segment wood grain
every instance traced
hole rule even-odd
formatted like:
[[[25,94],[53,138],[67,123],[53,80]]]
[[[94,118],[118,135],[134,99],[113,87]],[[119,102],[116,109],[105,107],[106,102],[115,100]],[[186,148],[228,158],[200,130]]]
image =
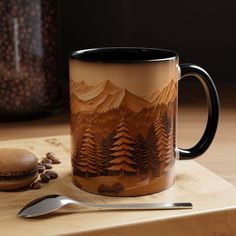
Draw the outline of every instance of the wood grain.
[[[156,194],[140,197],[130,198],[106,197],[84,192],[75,187],[71,182],[69,145],[70,139],[68,135],[61,136],[20,140],[4,141],[0,142],[0,147],[16,147],[28,149],[36,154],[41,159],[47,151],[54,151],[63,163],[59,165],[55,165],[54,169],[59,173],[59,179],[52,181],[39,190],[27,190],[20,192],[0,192],[0,204],[1,214],[0,219],[1,231],[1,235],[26,235],[27,232],[34,232],[34,235],[94,235],[98,236],[115,235],[158,235],[194,235],[198,236],[229,235],[236,235],[236,229],[235,221],[236,213],[236,188],[232,185],[200,165],[193,161],[178,161],[176,167],[176,184],[166,191]],[[103,202],[112,203],[145,202],[184,201],[191,201],[195,207],[191,210],[151,211],[100,211],[84,209],[80,209],[80,212],[69,213],[63,212],[57,213],[52,217],[44,217],[40,219],[22,219],[17,217],[17,213],[20,209],[24,205],[35,198],[43,195],[52,193],[68,195],[79,200],[101,203]]]

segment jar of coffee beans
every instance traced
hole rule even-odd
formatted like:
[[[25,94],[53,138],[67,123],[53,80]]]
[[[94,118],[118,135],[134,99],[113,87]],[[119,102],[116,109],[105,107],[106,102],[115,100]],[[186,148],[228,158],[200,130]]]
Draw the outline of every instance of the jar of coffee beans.
[[[57,0],[1,0],[0,3],[0,119],[14,119],[42,115],[54,112],[61,108],[61,93],[59,73],[58,13]]]

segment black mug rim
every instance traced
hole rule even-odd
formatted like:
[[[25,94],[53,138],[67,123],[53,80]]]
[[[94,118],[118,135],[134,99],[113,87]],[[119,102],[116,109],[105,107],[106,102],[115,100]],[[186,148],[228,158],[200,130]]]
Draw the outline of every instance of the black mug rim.
[[[135,63],[152,62],[169,61],[178,59],[178,55],[176,52],[169,50],[156,48],[140,47],[103,47],[101,48],[96,48],[84,49],[72,52],[70,55],[70,58],[88,62],[109,63]]]

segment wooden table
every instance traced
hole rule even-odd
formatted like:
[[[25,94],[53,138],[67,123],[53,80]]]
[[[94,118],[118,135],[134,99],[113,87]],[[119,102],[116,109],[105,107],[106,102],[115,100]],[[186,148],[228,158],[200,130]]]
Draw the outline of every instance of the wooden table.
[[[16,192],[0,192],[0,207],[1,211],[0,222],[1,235],[26,235],[30,232],[33,232],[34,236],[41,235],[63,235],[102,236],[113,236],[120,235],[124,236],[159,235],[204,236],[227,235],[235,235],[236,231],[236,187],[232,185],[193,161],[180,161],[176,162],[176,181],[175,185],[167,190],[160,193],[138,197],[106,197],[84,192],[73,185],[71,179],[69,148],[70,139],[68,135],[62,136],[6,141],[0,142],[0,147],[10,147],[25,148],[30,150],[36,154],[41,159],[48,150],[55,152],[62,161],[61,165],[55,165],[54,168],[59,174],[59,179],[53,180],[46,184],[39,190],[28,190]],[[65,209],[50,216],[47,216],[36,219],[21,219],[16,215],[24,205],[36,198],[48,194],[62,194],[83,201],[98,203],[169,202],[193,202],[193,209],[161,211],[150,211],[146,210],[138,211],[104,211],[93,209],[83,208],[72,213]]]

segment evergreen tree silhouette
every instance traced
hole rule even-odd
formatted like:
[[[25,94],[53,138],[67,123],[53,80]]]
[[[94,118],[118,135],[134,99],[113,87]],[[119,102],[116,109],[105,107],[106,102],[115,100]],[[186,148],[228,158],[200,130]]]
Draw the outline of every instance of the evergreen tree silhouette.
[[[145,140],[143,136],[139,133],[138,133],[135,139],[135,142],[134,146],[135,150],[134,151],[134,160],[136,163],[137,172],[139,172],[141,174],[146,174],[147,172],[147,168],[145,168]]]
[[[107,136],[107,137],[102,140],[101,145],[102,152],[103,158],[104,162],[103,160],[104,168],[104,175],[110,175],[113,173],[109,173],[109,172],[108,168],[112,165],[109,162],[113,159],[112,152],[110,149],[112,148],[113,144],[113,137],[115,136],[115,132],[113,131],[112,133]]]
[[[176,143],[176,120],[174,119],[172,134],[173,136],[173,147],[175,151]],[[175,155],[175,152],[174,153]]]
[[[80,171],[83,175],[87,177],[92,175],[96,175],[98,172],[96,168],[96,144],[94,139],[94,135],[92,129],[89,127],[88,127],[85,132],[83,136],[82,144],[80,150],[79,158],[78,163],[78,167]]]
[[[166,165],[165,162],[166,154],[165,154],[167,142],[167,137],[165,127],[163,123],[163,121],[160,115],[159,115],[155,123],[155,129],[157,137],[157,156],[158,160],[160,163],[160,176],[164,175],[164,169]]]
[[[165,146],[165,157],[164,161],[163,168],[164,173],[168,173],[171,168],[173,165],[175,160],[174,155],[174,141],[173,132],[174,128],[173,124],[169,124],[166,137]]]
[[[153,123],[149,128],[148,133],[148,135],[145,141],[145,148],[144,165],[146,169],[147,167],[149,175],[158,176],[159,174],[159,169],[160,169],[158,157],[157,150],[157,138],[155,130]]]
[[[133,142],[130,135],[126,124],[124,119],[122,119],[121,123],[117,126],[116,134],[113,139],[114,140],[113,147],[109,150],[113,151],[111,155],[115,158],[109,162],[111,165],[108,169],[115,172],[119,173],[120,176],[122,176],[129,173],[135,173],[136,169],[132,166],[136,164],[133,160],[132,161],[133,155],[132,151],[135,149],[132,146]]]
[[[76,175],[80,175],[79,166],[79,157],[77,152],[77,148],[76,151],[73,156],[72,159],[73,174]]]
[[[96,166],[97,174],[99,175],[103,175],[105,170],[104,169],[104,157],[102,151],[102,150],[99,144],[96,144]]]

